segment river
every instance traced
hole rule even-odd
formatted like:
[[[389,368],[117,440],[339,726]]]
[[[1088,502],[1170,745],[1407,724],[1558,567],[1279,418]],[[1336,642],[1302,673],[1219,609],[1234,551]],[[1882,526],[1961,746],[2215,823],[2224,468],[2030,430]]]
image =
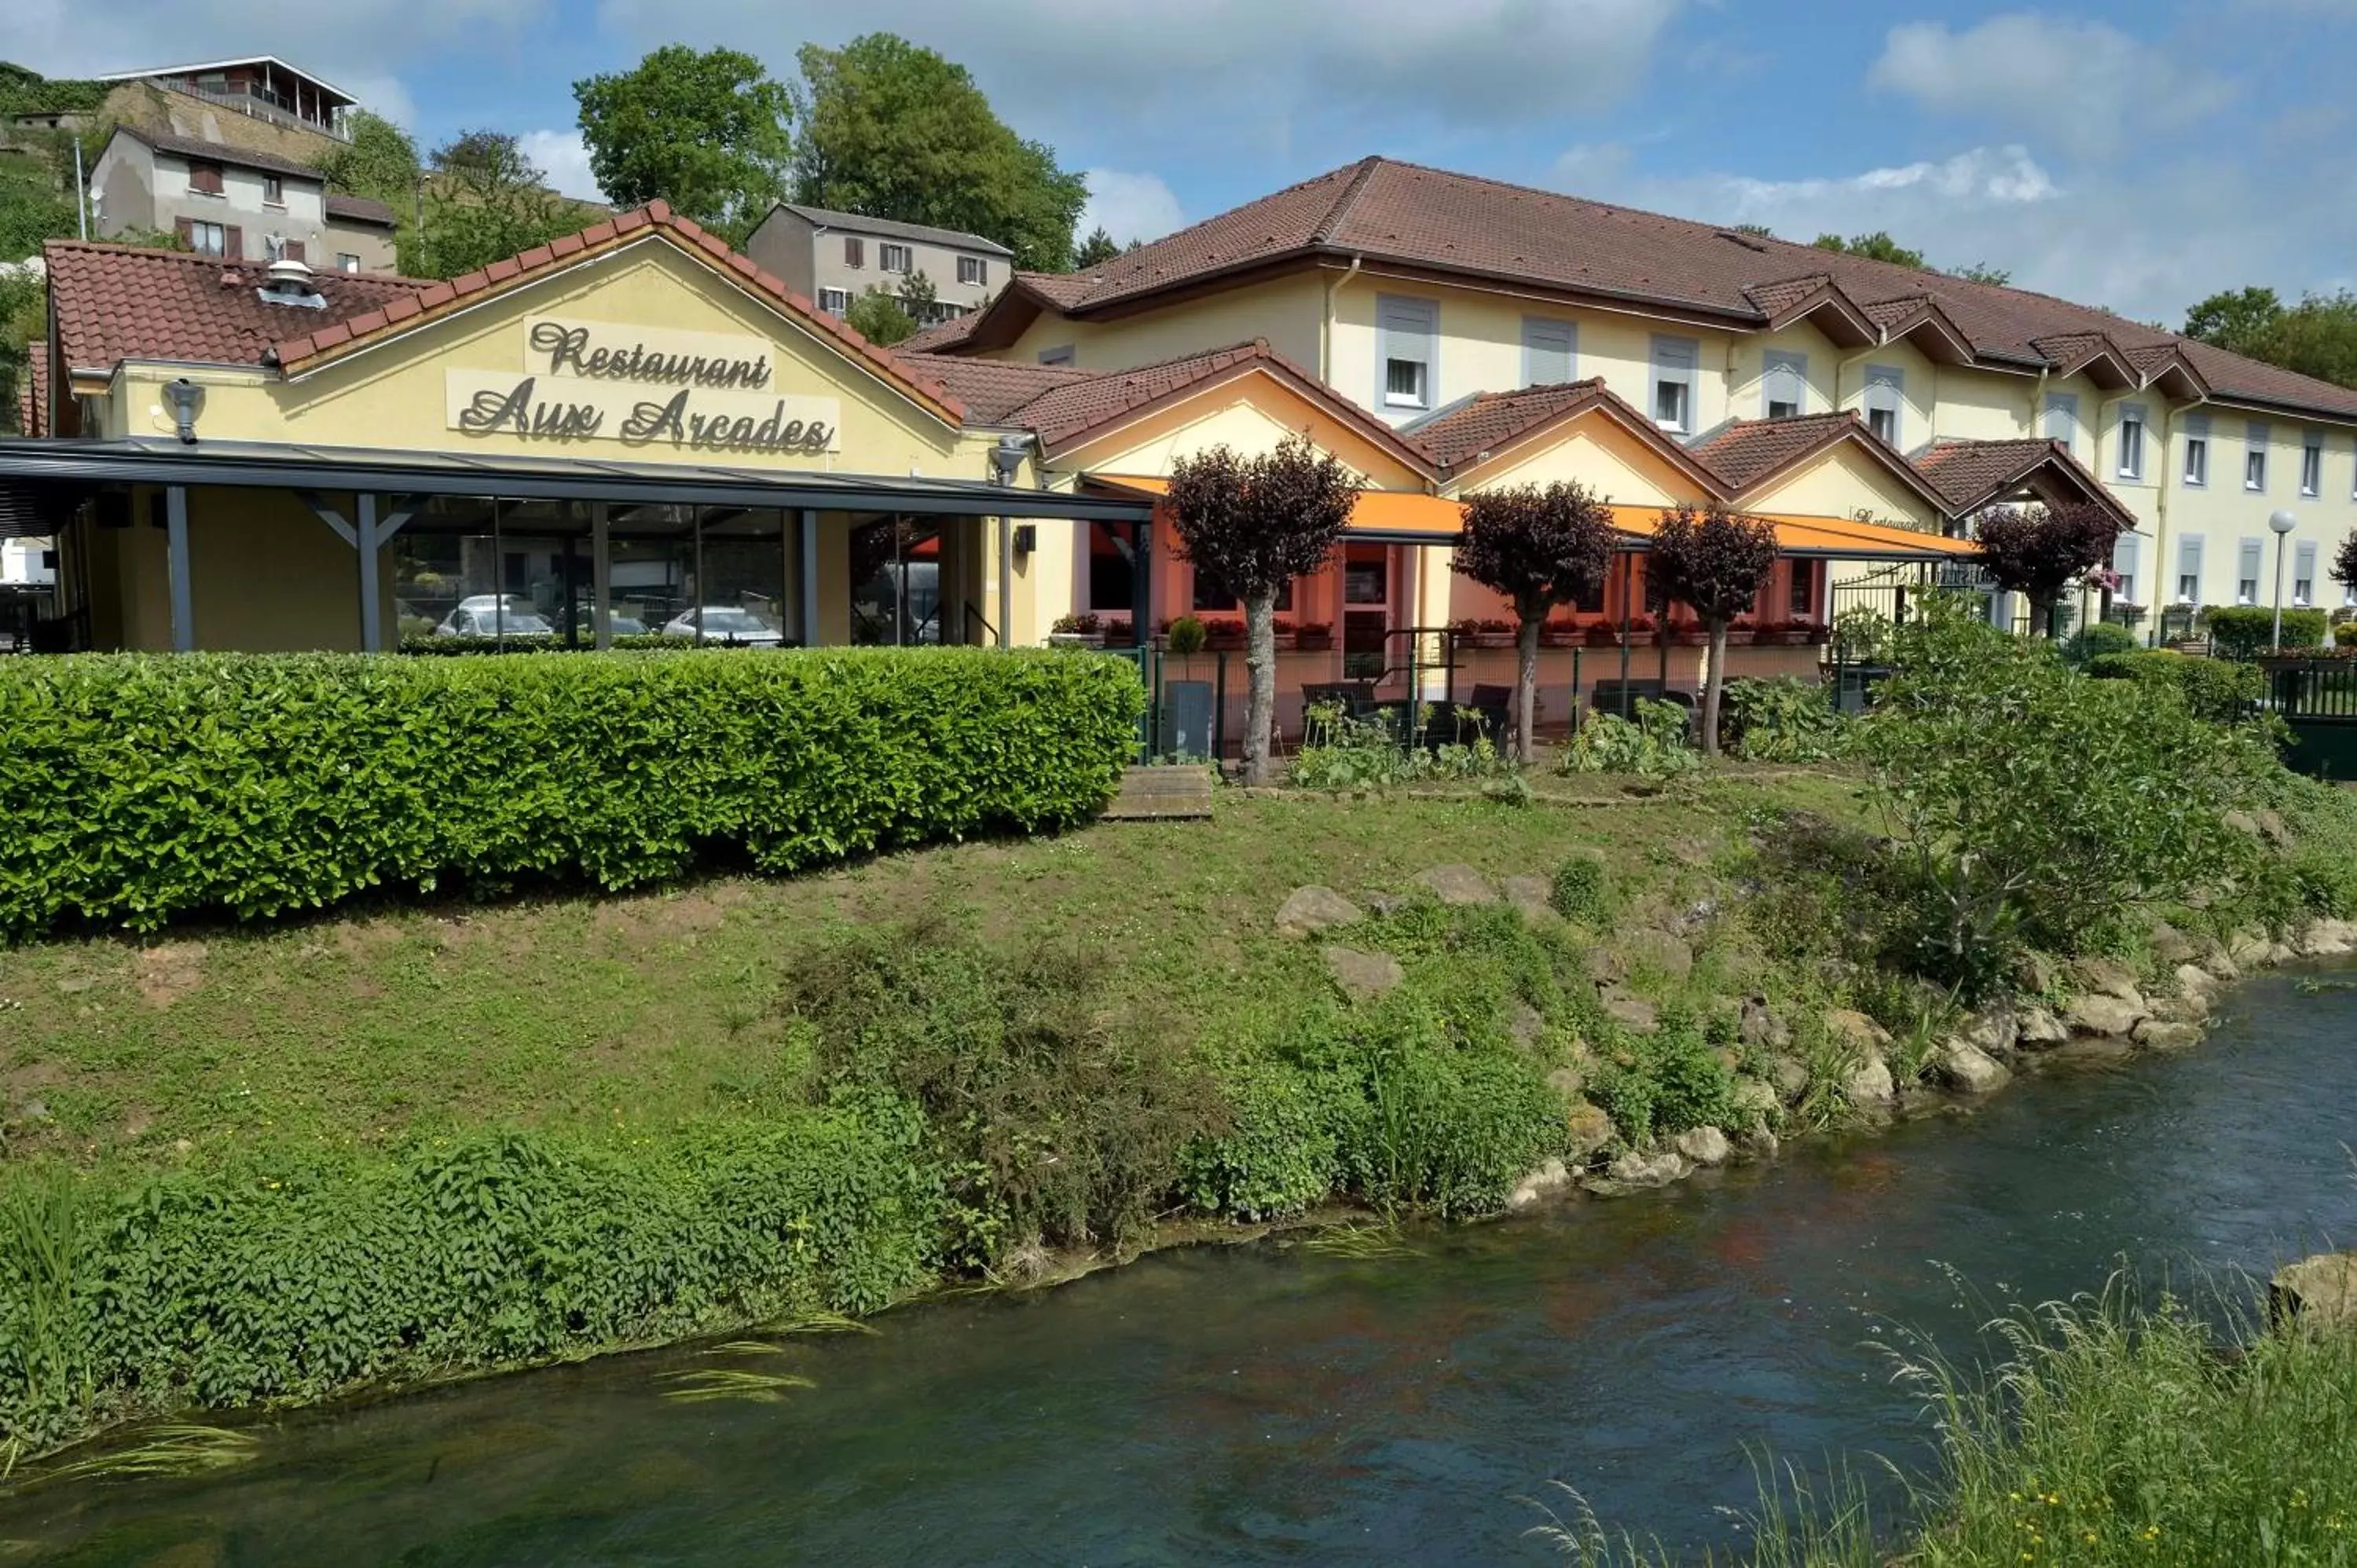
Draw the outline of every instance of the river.
[[[1538,1219],[1406,1233],[1410,1255],[1351,1259],[1285,1241],[1170,1252],[1028,1297],[974,1296],[888,1315],[877,1334],[795,1340],[772,1357],[673,1352],[619,1358],[263,1423],[256,1459],[211,1477],[53,1487],[0,1505],[0,1560],[128,1564],[897,1563],[1544,1563],[1525,1498],[1576,1485],[1606,1520],[1684,1548],[1734,1541],[1720,1509],[1751,1498],[1750,1444],[1812,1466],[1841,1452],[1921,1463],[1927,1435],[1878,1348],[1904,1326],[1964,1349],[1991,1303],[2094,1291],[2124,1255],[2153,1276],[2266,1269],[2356,1233],[2357,990],[2305,993],[2281,974],[2239,987],[2211,1041],[2190,1055],[2043,1075],[1971,1113],[1913,1122],[1885,1135],[1795,1146],[1781,1159],[1629,1200],[1578,1202]],[[775,1402],[668,1401],[662,1374],[717,1365],[811,1378]]]

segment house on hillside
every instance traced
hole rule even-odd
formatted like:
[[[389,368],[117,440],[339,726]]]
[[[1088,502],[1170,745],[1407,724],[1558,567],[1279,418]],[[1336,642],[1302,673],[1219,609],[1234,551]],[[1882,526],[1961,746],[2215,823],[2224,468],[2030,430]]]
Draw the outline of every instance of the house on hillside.
[[[350,141],[348,117],[359,102],[350,94],[273,56],[262,55],[108,73],[93,80],[124,87],[145,88],[185,102],[165,109],[171,119],[151,128],[208,140],[245,143],[246,137],[221,134],[231,116],[328,142]],[[116,96],[110,96],[106,113],[118,119],[130,118],[117,109]],[[179,124],[181,116],[191,116],[191,124]],[[125,96],[126,106],[138,99]]]
[[[1014,254],[1006,247],[976,234],[790,203],[779,203],[750,235],[745,250],[751,258],[838,319],[845,316],[853,300],[872,287],[897,295],[920,273],[933,286],[935,299],[915,311],[920,328],[949,320],[982,307],[1008,277]]]
[[[383,272],[395,266],[395,213],[382,202],[328,192],[320,170],[274,154],[125,124],[118,127],[90,170],[94,231],[102,236],[145,232],[173,233],[192,252],[230,261],[286,259],[345,272]]]

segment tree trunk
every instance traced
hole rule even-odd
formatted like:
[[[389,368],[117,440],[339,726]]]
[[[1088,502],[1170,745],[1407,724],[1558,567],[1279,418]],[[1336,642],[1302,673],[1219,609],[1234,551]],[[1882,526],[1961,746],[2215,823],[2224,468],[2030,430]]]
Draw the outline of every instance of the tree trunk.
[[[1717,756],[1719,750],[1719,717],[1723,687],[1727,624],[1725,618],[1714,618],[1708,623],[1708,669],[1705,687],[1702,718],[1702,735],[1703,749],[1706,755]]]
[[[2033,596],[2030,600],[2032,614],[2032,635],[2050,640],[2053,639],[2057,600],[2050,598],[2043,599]]]
[[[1243,781],[1249,786],[1264,786],[1269,779],[1275,688],[1275,656],[1274,621],[1275,589],[1269,587],[1245,596],[1248,691],[1246,721],[1243,746]]]
[[[1518,662],[1513,721],[1515,731],[1515,757],[1523,768],[1534,763],[1535,687],[1541,619],[1524,614],[1518,628]]]

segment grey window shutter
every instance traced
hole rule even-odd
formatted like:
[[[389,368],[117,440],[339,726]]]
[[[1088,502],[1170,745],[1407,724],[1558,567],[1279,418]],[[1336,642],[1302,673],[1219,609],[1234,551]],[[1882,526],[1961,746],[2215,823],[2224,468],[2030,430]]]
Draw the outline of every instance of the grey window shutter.
[[[1555,385],[1574,380],[1576,357],[1576,328],[1571,322],[1551,318],[1524,317],[1523,323],[1523,385]]]

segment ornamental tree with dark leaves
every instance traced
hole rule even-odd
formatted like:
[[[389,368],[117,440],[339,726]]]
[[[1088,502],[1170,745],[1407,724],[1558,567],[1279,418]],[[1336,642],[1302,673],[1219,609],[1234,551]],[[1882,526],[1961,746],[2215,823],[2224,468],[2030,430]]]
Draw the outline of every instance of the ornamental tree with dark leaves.
[[[1529,486],[1475,494],[1461,503],[1465,532],[1453,558],[1452,570],[1504,596],[1518,615],[1518,660],[1514,722],[1518,759],[1527,767],[1534,759],[1535,680],[1540,630],[1551,609],[1598,593],[1609,567],[1614,533],[1607,503],[1578,484],[1557,481],[1544,488]]]
[[[1727,628],[1733,619],[1751,607],[1767,583],[1779,553],[1774,525],[1713,502],[1699,510],[1688,503],[1663,511],[1655,528],[1648,570],[1653,596],[1665,607],[1672,601],[1687,603],[1706,624],[1709,639],[1709,657],[1702,717],[1703,745],[1706,752],[1717,753]]]
[[[2357,588],[2357,529],[2352,529],[2339,546],[2330,573],[2332,579],[2349,588]]]
[[[1357,500],[1357,488],[1340,464],[1300,436],[1292,436],[1271,452],[1246,459],[1223,444],[1177,462],[1167,492],[1178,537],[1177,554],[1239,596],[1246,610],[1248,701],[1243,748],[1244,782],[1257,786],[1267,779],[1275,695],[1275,605],[1278,592],[1292,579],[1325,567]]]
[[[2066,589],[2088,574],[2108,564],[2123,525],[2113,512],[2096,504],[2078,502],[1995,508],[1982,515],[1976,532],[1986,570],[2005,590],[2025,594],[2033,607],[2033,631],[2050,639],[2053,636],[2056,607]]]

